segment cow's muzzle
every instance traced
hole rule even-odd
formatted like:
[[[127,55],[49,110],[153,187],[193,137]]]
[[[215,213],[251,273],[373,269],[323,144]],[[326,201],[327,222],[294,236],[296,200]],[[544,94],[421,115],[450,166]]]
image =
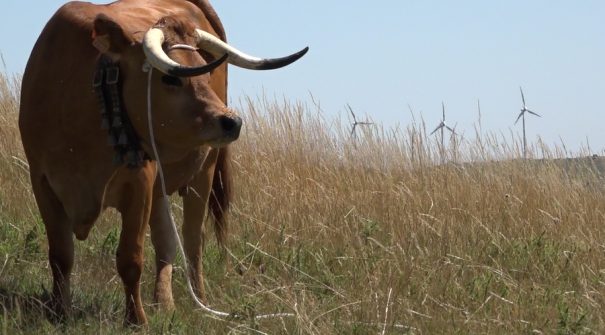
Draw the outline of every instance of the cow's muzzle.
[[[238,116],[233,116],[221,115],[218,120],[222,131],[229,140],[234,141],[238,139],[242,125],[242,119]]]

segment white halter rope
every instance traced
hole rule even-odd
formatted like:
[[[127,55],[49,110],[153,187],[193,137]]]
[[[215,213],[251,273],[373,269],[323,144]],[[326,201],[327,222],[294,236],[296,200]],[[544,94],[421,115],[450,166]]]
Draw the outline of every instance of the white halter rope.
[[[152,123],[151,90],[151,83],[153,67],[146,62],[143,67],[143,71],[148,73],[147,94],[148,129],[152,148],[155,159],[157,162],[158,174],[160,179],[162,194],[162,200],[167,211],[167,216],[170,220],[173,231],[177,241],[181,256],[185,264],[186,275],[189,273],[189,266],[177,227],[174,221],[166,189],[164,176],[162,167],[155,140]],[[245,319],[245,317],[241,315],[215,310],[205,305],[196,295],[193,289],[189,276],[185,275],[187,282],[188,292],[198,306],[206,312],[224,319],[228,318]],[[294,313],[274,313],[254,316],[255,320],[286,317],[295,317]],[[177,45],[172,47],[192,50],[188,48],[183,48],[183,45]],[[194,50],[196,48],[190,47]]]

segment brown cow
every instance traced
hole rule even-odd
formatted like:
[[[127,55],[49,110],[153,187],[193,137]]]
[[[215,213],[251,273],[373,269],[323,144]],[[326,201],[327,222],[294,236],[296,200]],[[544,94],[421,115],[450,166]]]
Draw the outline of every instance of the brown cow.
[[[229,204],[231,182],[227,144],[238,138],[242,120],[227,108],[227,69],[224,61],[248,69],[270,69],[285,66],[299,59],[307,50],[280,59],[260,59],[248,56],[226,44],[223,28],[212,7],[204,0],[122,0],[107,5],[73,2],[64,5],[48,22],[33,49],[23,77],[19,123],[23,143],[29,164],[33,191],[46,228],[49,247],[49,260],[53,278],[52,305],[58,316],[65,316],[70,310],[70,274],[74,259],[72,232],[80,241],[86,239],[95,221],[105,208],[114,207],[121,213],[123,222],[117,254],[117,270],[123,281],[126,295],[126,323],[146,324],[139,290],[143,261],[144,232],[148,223],[156,253],[157,274],[154,299],[168,308],[173,305],[171,286],[172,265],[175,255],[175,241],[156,178],[158,168],[147,128],[147,74],[143,70],[148,63],[154,68],[150,82],[154,132],[169,194],[183,189],[184,211],[183,234],[187,257],[191,268],[190,276],[199,295],[204,296],[201,270],[202,228],[207,206],[212,210],[217,238],[222,242],[225,236],[224,212]]]

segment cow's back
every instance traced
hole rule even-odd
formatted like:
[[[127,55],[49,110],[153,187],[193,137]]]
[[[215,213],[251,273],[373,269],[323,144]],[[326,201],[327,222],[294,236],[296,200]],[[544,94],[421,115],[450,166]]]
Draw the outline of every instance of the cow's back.
[[[103,199],[109,181],[115,173],[113,162],[113,149],[107,145],[107,132],[101,129],[101,120],[98,101],[92,89],[92,84],[99,52],[92,46],[93,24],[97,15],[102,13],[119,23],[125,33],[138,42],[142,40],[144,33],[163,16],[176,15],[187,17],[199,27],[218,35],[213,27],[222,28],[216,16],[212,25],[200,7],[188,1],[160,0],[124,0],[106,5],[97,5],[81,2],[70,2],[59,9],[46,25],[32,51],[23,77],[19,121],[21,134],[32,177],[45,176],[59,197],[72,208],[82,207],[81,201],[94,203],[95,211]],[[211,79],[211,84],[221,99],[226,100],[226,68],[221,71],[215,71]],[[180,170],[179,165],[188,166],[199,159],[196,149],[185,162],[175,163],[173,169]],[[187,180],[187,176],[178,179]]]
[[[138,41],[142,40],[144,32],[162,17],[168,15],[184,15],[201,28],[211,32],[224,39],[224,31],[212,8],[206,1],[200,1],[200,6],[188,1],[160,0],[125,0],[106,5],[95,5],[84,2],[71,2],[60,8],[45,26],[32,51],[24,73],[22,84],[20,112],[20,126],[26,152],[35,152],[37,157],[44,154],[38,149],[38,143],[45,143],[44,152],[52,151],[53,140],[76,136],[77,139],[82,140],[75,132],[89,135],[92,130],[91,113],[96,112],[96,101],[91,89],[98,51],[92,46],[92,34],[94,18],[101,12],[120,24],[128,34]],[[212,85],[216,92],[222,99],[226,101],[226,67],[221,71],[216,71]],[[210,14],[210,22],[206,15],[205,10]]]
[[[77,3],[71,3],[61,8],[48,22],[37,41],[32,51],[23,76],[22,85],[19,123],[24,146],[29,158],[36,160],[46,152],[51,151],[57,144],[52,140],[62,133],[65,127],[69,127],[71,122],[67,120],[69,111],[74,108],[72,104],[90,104],[90,94],[82,84],[85,79],[91,75],[91,66],[95,52],[94,48],[89,44],[85,44],[86,39],[90,40],[91,21],[74,15],[75,10],[86,5]],[[45,143],[44,148],[40,148],[40,143]]]

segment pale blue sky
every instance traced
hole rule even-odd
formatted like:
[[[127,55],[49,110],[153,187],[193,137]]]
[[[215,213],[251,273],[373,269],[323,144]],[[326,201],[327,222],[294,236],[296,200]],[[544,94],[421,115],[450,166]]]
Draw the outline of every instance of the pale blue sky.
[[[528,118],[528,137],[533,140],[539,135],[548,143],[560,143],[561,137],[568,147],[576,149],[588,140],[594,152],[601,153],[605,147],[605,104],[605,2],[601,0],[566,1],[559,0],[455,1],[392,0],[386,1],[294,1],[274,0],[252,1],[212,1],[226,27],[230,43],[249,53],[261,56],[280,56],[310,45],[311,51],[302,60],[285,69],[261,73],[232,68],[230,82],[231,99],[236,101],[241,94],[256,95],[263,94],[310,102],[309,91],[319,100],[327,115],[344,114],[346,102],[350,104],[356,111],[386,125],[407,124],[411,119],[407,104],[421,112],[429,128],[435,127],[440,118],[441,101],[445,101],[448,121],[468,136],[472,135],[472,124],[477,121],[476,102],[481,99],[483,129],[508,134],[510,129],[521,132],[520,125],[512,126],[520,108],[519,86],[523,86],[529,107],[543,115],[542,119]],[[0,48],[10,72],[22,72],[33,43],[46,21],[64,1],[46,0],[34,3],[17,0],[3,0],[3,18],[0,22]]]

